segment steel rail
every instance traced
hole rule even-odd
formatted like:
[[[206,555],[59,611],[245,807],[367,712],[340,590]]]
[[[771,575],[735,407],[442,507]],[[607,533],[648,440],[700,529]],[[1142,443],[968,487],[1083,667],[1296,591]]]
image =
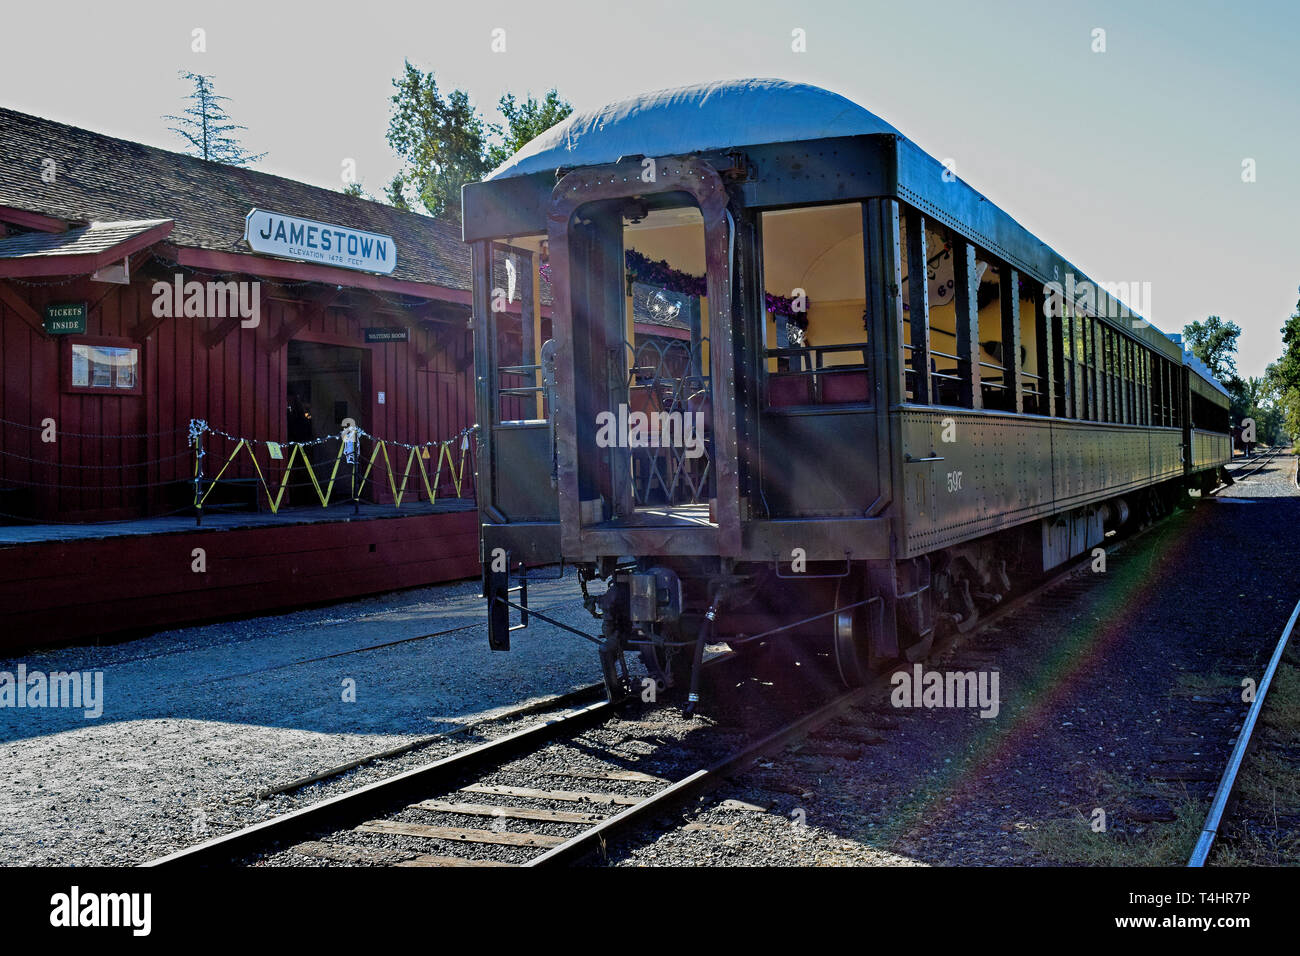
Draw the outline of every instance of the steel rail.
[[[523,718],[544,710],[594,701],[606,692],[603,684],[591,684],[566,693],[546,697],[496,715],[459,725],[450,730],[427,735],[397,746],[362,756],[319,772],[284,783],[258,790],[256,796],[259,801],[278,795],[291,792],[319,782],[341,776],[349,771],[374,762],[402,755],[438,742],[496,723]]]
[[[672,804],[717,785],[727,777],[745,768],[758,758],[778,752],[795,740],[807,735],[838,717],[850,707],[865,700],[893,671],[893,669],[866,687],[852,690],[743,749],[739,752],[708,767],[695,772],[523,864],[527,867],[566,865],[581,859],[605,844],[608,837],[617,831],[642,823]]]
[[[523,864],[528,867],[572,864],[603,847],[612,834],[644,823],[674,804],[712,788],[760,758],[780,751],[796,740],[810,734],[889,685],[895,673],[909,671],[914,662],[902,660],[878,674],[865,686],[848,691],[812,712],[801,717],[732,755],[689,775]],[[953,633],[933,647],[931,657],[945,653],[980,631],[996,623],[1075,576],[1086,560],[1070,561],[1066,568],[1030,589],[1005,601],[994,610],[979,618],[973,632]],[[1145,534],[1145,530],[1126,539],[1130,541]]]
[[[299,840],[314,833],[351,825],[376,811],[387,810],[413,797],[426,796],[430,789],[448,789],[467,773],[534,748],[576,728],[588,726],[612,714],[615,705],[602,700],[419,767],[181,850],[140,865],[147,867],[180,865],[206,866],[226,864],[277,843]]]
[[[1271,449],[1265,455],[1264,459],[1253,468],[1245,472],[1245,467],[1250,462],[1243,462],[1242,468],[1232,475],[1234,482],[1242,481],[1259,471],[1272,462],[1280,452],[1280,449]]]
[[[1239,770],[1252,738],[1252,734],[1276,670],[1300,615],[1300,602],[1298,602],[1290,617],[1264,674],[1219,784],[1199,837],[1188,863],[1188,867],[1203,867],[1214,841]]]

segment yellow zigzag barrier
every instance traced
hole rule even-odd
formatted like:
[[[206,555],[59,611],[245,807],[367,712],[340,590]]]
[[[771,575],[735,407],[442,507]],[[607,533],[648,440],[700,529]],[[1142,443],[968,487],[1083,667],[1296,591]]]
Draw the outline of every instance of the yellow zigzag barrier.
[[[430,446],[410,447],[400,486],[396,484],[386,441],[376,440],[370,459],[357,487],[350,490],[349,499],[359,497],[381,452],[387,467],[388,480],[395,507],[400,507],[405,496],[413,462],[418,463],[420,474],[430,502],[437,501],[443,461],[447,462],[456,496],[461,497],[468,446],[468,435],[461,442],[459,468],[455,463],[449,447],[456,439],[440,442],[437,464],[434,471],[435,480],[432,484],[421,451]],[[212,479],[206,491],[200,496],[196,494],[195,508],[200,508],[242,449],[247,451],[273,514],[278,513],[295,460],[300,460],[306,468],[316,494],[323,508],[328,507],[343,458],[344,446],[341,442],[324,490],[302,445],[289,443],[291,448],[277,492],[273,495],[251,445],[247,439],[239,439],[231,454]],[[195,457],[195,481],[199,479],[200,456]]]

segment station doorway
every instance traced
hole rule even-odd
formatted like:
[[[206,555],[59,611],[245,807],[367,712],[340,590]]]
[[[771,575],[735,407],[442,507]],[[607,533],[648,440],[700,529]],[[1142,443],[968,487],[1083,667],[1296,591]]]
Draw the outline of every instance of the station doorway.
[[[364,349],[313,342],[291,340],[288,344],[288,364],[286,380],[287,439],[291,442],[307,442],[341,433],[345,419],[353,419],[358,429],[368,429],[367,403],[369,367],[369,351]],[[319,477],[321,466],[331,469],[339,450],[336,442],[324,442],[305,450]],[[293,503],[306,503],[315,495],[309,477],[305,472],[292,476],[290,496]]]

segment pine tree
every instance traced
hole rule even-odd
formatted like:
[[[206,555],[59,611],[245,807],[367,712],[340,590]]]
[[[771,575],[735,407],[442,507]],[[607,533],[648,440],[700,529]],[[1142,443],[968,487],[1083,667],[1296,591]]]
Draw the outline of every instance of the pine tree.
[[[162,118],[179,124],[168,128],[186,141],[190,154],[202,159],[238,166],[246,166],[262,159],[267,153],[251,154],[244,150],[233,133],[247,128],[231,122],[222,104],[230,98],[215,94],[211,76],[181,71],[178,75],[194,84],[194,90],[188,98],[192,102],[182,116],[167,115]]]

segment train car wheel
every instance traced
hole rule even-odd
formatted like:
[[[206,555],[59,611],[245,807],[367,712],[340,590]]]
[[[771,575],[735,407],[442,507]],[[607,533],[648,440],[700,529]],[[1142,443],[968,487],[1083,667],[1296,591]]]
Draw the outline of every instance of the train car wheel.
[[[848,687],[864,686],[872,675],[875,663],[871,650],[871,635],[874,618],[879,612],[878,602],[837,612],[831,619],[834,656],[841,681]],[[836,592],[836,607],[854,604],[867,598],[866,581],[851,573],[839,582]]]

